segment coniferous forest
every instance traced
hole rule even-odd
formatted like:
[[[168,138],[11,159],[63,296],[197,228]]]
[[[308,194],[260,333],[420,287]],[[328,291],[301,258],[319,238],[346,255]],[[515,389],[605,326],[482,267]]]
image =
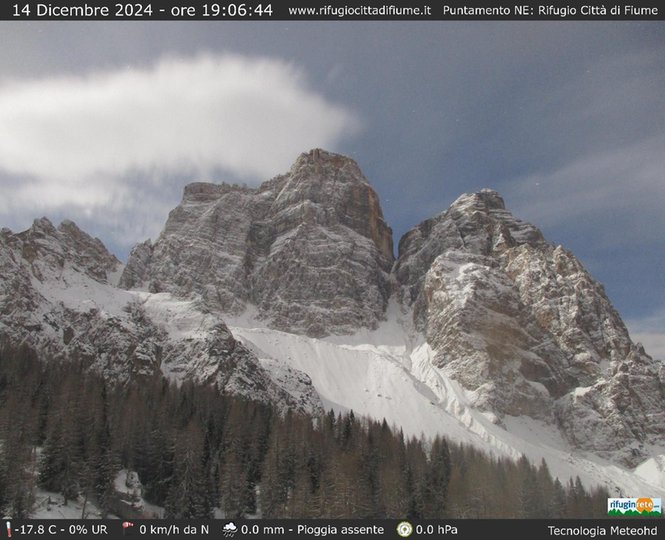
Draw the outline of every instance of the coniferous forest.
[[[165,509],[165,518],[211,518],[216,507],[229,517],[257,516],[284,518],[516,518],[603,517],[608,494],[606,490],[586,491],[579,480],[562,483],[552,478],[544,462],[534,467],[525,458],[517,461],[493,458],[472,448],[451,443],[444,438],[408,438],[386,423],[331,412],[316,418],[279,411],[269,405],[220,394],[214,388],[187,384],[175,386],[159,376],[119,386],[73,363],[42,362],[30,349],[4,350],[0,354],[0,513],[18,518],[30,516],[36,488],[57,492],[70,499],[89,501],[105,512],[112,512],[113,480],[121,468],[138,472],[146,500]]]

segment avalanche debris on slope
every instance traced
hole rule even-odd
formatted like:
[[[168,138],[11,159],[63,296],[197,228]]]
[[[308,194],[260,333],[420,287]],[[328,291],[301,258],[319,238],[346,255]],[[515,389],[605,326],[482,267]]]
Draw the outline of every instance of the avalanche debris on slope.
[[[523,455],[536,464],[545,458],[552,473],[563,481],[579,476],[586,486],[603,485],[616,494],[650,493],[654,496],[665,496],[665,484],[662,480],[665,463],[657,458],[650,459],[634,472],[589,453],[580,453],[564,439],[554,425],[525,416],[505,416],[499,421],[498,417],[473,407],[473,393],[466,390],[435,364],[436,354],[417,332],[406,328],[397,318],[398,310],[393,310],[389,318],[374,332],[362,331],[346,340],[339,336],[317,339],[254,326],[251,319],[229,321],[234,335],[256,354],[267,369],[291,367],[309,375],[325,406],[339,412],[352,411],[379,420],[383,419],[404,431],[405,435],[432,437],[438,433],[454,441],[470,444],[491,454],[515,459]],[[664,446],[650,449],[655,454],[665,454]],[[390,345],[383,345],[385,336],[390,336]],[[652,469],[660,471],[661,478],[654,474]]]

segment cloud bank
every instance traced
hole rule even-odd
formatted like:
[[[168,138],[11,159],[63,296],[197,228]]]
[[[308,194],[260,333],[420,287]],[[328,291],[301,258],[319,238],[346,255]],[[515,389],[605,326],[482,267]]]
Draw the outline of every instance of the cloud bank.
[[[335,148],[339,140],[356,132],[360,123],[350,111],[327,100],[309,86],[304,72],[283,60],[226,55],[201,55],[194,58],[165,58],[150,67],[134,67],[85,75],[5,82],[0,87],[0,181],[3,191],[0,212],[9,216],[25,215],[31,217],[52,212],[85,217],[103,211],[106,221],[117,222],[139,210],[145,219],[136,228],[146,230],[146,223],[166,218],[162,210],[177,201],[183,183],[199,179],[224,180],[224,176],[254,184],[285,170],[300,152],[316,147]],[[121,234],[125,243],[132,243],[139,238]]]

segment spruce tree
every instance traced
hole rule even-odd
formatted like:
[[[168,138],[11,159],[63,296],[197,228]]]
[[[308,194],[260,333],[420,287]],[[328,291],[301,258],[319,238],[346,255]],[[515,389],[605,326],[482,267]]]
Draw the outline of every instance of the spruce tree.
[[[446,509],[446,503],[449,479],[451,466],[449,449],[445,440],[437,436],[433,441],[426,473],[422,498],[423,502],[423,517],[428,518],[435,518],[443,516]]]
[[[203,436],[199,427],[195,422],[191,422],[177,439],[175,447],[175,457],[173,475],[165,501],[165,516],[173,519],[194,518],[204,519],[212,517],[212,502],[207,491],[207,476],[203,467]]]

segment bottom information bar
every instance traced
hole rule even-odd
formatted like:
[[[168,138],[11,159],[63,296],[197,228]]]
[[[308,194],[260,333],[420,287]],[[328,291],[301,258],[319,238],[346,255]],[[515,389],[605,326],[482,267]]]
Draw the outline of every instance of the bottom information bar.
[[[8,538],[108,538],[163,539],[175,537],[197,539],[221,538],[266,539],[311,538],[323,537],[337,539],[354,537],[377,538],[441,538],[526,537],[535,539],[561,537],[596,538],[660,538],[665,532],[663,519],[618,518],[597,520],[408,520],[241,520],[225,519],[204,521],[196,520],[6,520],[6,533]]]

